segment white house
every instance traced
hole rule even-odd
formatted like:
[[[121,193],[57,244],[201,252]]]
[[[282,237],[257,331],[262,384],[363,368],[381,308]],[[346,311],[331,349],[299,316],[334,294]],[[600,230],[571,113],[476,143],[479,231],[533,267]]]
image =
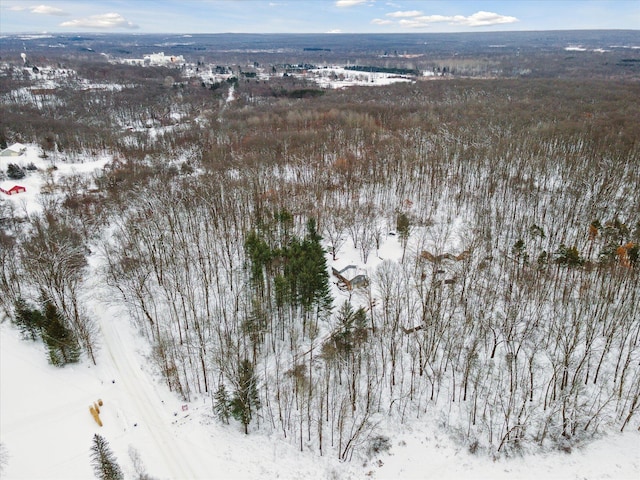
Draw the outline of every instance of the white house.
[[[18,143],[14,143],[14,144],[8,147],[0,152],[0,156],[5,157],[14,157],[19,156],[24,154],[27,148],[22,144]]]
[[[163,51],[159,53],[155,53],[144,55],[143,60],[145,64],[156,65],[181,64],[184,63],[184,59],[182,55],[176,56],[165,56]]]

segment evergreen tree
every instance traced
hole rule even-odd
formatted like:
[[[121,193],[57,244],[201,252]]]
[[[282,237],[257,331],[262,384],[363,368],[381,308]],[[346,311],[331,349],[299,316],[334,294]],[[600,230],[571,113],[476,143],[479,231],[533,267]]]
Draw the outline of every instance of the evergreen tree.
[[[18,298],[14,305],[15,314],[14,317],[14,322],[20,329],[24,336],[34,341],[41,335],[41,331],[45,322],[43,314],[40,310],[30,307],[24,299]]]
[[[289,302],[293,305],[305,304],[305,286],[309,288],[308,284],[304,285],[306,281],[304,269],[305,265],[305,258],[300,240],[296,237],[290,240],[289,245],[282,249],[282,256],[284,259],[284,275],[288,288],[288,296]]]
[[[80,348],[77,339],[73,333],[65,324],[64,320],[53,303],[46,301],[44,311],[44,330],[42,334],[45,343],[48,349],[50,364],[57,366],[63,366],[69,363],[74,363],[78,361],[80,357]]]
[[[301,276],[301,302],[304,307],[309,309],[313,306],[317,306],[321,311],[330,312],[332,305],[332,299],[329,284],[329,277],[325,255],[325,251],[321,244],[322,237],[317,232],[315,219],[309,219],[307,223],[307,234],[302,245],[303,263],[300,270]]]
[[[403,248],[402,261],[403,263],[405,256],[411,229],[411,222],[407,214],[402,212],[398,212],[396,219],[396,229],[400,238],[401,243]]]
[[[284,306],[292,303],[291,293],[290,290],[288,280],[284,275],[279,274],[274,277],[274,284],[275,300],[277,308],[283,308]]]
[[[253,285],[257,288],[259,293],[263,293],[265,269],[274,291],[276,304],[280,309],[286,305],[301,306],[308,312],[315,308],[324,313],[329,313],[332,307],[332,300],[329,284],[329,276],[325,256],[325,251],[321,244],[322,237],[317,232],[315,219],[310,219],[307,223],[307,233],[303,241],[289,233],[290,214],[283,210],[277,217],[280,235],[278,248],[270,249],[269,245],[257,232],[250,232],[245,242],[245,251],[249,260]]]
[[[574,266],[582,266],[585,262],[584,258],[582,258],[576,246],[571,247],[561,244],[559,248],[556,253],[556,262],[563,265]]]
[[[19,166],[18,165],[13,163],[9,163],[7,167],[7,175],[9,179],[16,180],[21,179],[25,177],[25,173],[23,169]]]
[[[267,314],[258,300],[254,298],[252,301],[252,309],[247,315],[241,326],[243,334],[247,336],[251,343],[253,355],[253,361],[255,362],[260,347],[264,341],[264,337],[267,330]]]
[[[107,442],[102,436],[95,434],[93,438],[93,443],[91,449],[91,460],[96,477],[101,480],[123,480],[124,476],[122,471],[119,466],[114,455],[111,451]]]
[[[352,305],[347,301],[345,301],[338,312],[338,317],[339,327],[333,336],[336,351],[341,354],[350,354],[367,339],[367,322],[365,310],[361,307],[354,311]]]
[[[288,244],[291,236],[291,232],[294,227],[294,218],[292,213],[287,210],[288,209],[283,208],[278,212],[274,215],[276,220],[280,238],[278,243],[282,246]]]
[[[260,407],[253,364],[249,360],[245,359],[241,361],[237,374],[237,385],[230,406],[230,411],[232,416],[243,424],[245,434],[248,434],[248,426],[252,417],[252,413]]]
[[[514,256],[517,263],[521,265],[527,265],[529,258],[529,256],[526,250],[526,245],[522,239],[518,239],[512,247],[511,252]]]
[[[220,384],[218,388],[214,394],[214,401],[213,408],[214,412],[219,420],[226,424],[230,423],[228,422],[231,415],[231,401],[224,383],[220,382]]]
[[[261,238],[257,232],[253,231],[248,233],[245,242],[245,250],[250,260],[251,274],[251,279],[255,286],[260,288],[263,287],[264,281],[263,276],[264,268],[270,261],[272,257],[272,253],[268,244]]]

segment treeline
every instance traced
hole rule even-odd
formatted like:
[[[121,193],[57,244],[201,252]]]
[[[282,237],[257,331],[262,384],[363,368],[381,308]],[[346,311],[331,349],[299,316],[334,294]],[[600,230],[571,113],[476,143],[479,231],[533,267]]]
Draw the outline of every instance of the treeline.
[[[415,69],[392,67],[368,66],[344,66],[345,70],[349,70],[363,72],[371,72],[392,74],[403,75],[412,75],[417,76],[421,73]]]
[[[636,428],[640,406],[640,289],[638,281],[638,245],[640,241],[640,162],[637,85],[588,81],[449,81],[330,92],[319,98],[299,99],[243,96],[240,82],[238,99],[221,110],[201,111],[200,122],[115,150],[119,158],[97,181],[104,186],[99,205],[81,210],[77,202],[53,204],[48,219],[24,219],[42,231],[22,229],[19,212],[5,211],[4,253],[0,280],[12,300],[46,289],[48,297],[70,306],[89,269],[79,262],[74,284],[49,282],[38,245],[48,247],[59,215],[80,237],[62,236],[65,246],[91,245],[103,261],[100,274],[128,309],[153,348],[153,360],[168,386],[184,398],[207,394],[222,422],[236,418],[247,432],[277,432],[300,447],[346,460],[388,444],[381,418],[407,424],[420,417],[437,418],[443,429],[472,451],[494,454],[552,446],[564,449],[604,432]],[[342,293],[332,286],[327,264],[348,246],[356,249],[370,280],[368,287]],[[399,242],[403,257],[378,260],[386,242]],[[72,325],[74,310],[67,307],[65,319]],[[13,301],[2,306],[13,315]]]

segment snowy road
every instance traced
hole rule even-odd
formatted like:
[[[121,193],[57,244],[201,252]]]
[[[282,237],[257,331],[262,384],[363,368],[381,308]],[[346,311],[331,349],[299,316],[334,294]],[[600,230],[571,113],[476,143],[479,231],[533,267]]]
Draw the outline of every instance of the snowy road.
[[[108,318],[102,318],[100,322],[103,343],[102,362],[111,363],[115,383],[113,391],[117,394],[119,424],[125,431],[138,430],[133,433],[137,439],[144,439],[147,444],[145,450],[158,453],[153,460],[153,473],[175,479],[184,479],[197,478],[196,472],[192,469],[171,427],[173,415],[166,407],[157,391],[158,386],[152,382],[140,366],[141,358],[127,341],[130,335],[120,336],[120,329],[125,328],[121,322],[112,321]],[[145,463],[150,463],[148,459]]]
[[[301,456],[296,448],[281,440],[268,439],[258,435],[245,436],[240,427],[233,424],[225,428],[210,418],[211,408],[209,399],[190,402],[187,412],[182,412],[180,399],[169,391],[144,363],[148,360],[139,351],[143,343],[129,324],[128,319],[107,307],[98,311],[102,341],[100,359],[103,380],[107,387],[103,420],[109,440],[114,439],[123,451],[125,445],[131,445],[138,450],[148,472],[153,478],[177,480],[220,479],[267,479],[276,478],[310,480],[327,478],[327,469],[332,470],[337,461],[328,461],[309,453]],[[347,473],[352,469],[345,466],[343,478],[353,478]],[[94,304],[94,310],[98,310],[100,304]]]

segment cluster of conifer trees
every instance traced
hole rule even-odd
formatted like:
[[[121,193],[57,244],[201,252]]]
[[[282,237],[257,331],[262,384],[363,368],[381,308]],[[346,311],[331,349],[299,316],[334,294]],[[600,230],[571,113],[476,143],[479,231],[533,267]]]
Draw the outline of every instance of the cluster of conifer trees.
[[[52,302],[44,301],[43,310],[29,306],[21,297],[15,304],[15,313],[14,320],[25,336],[33,340],[41,339],[47,347],[49,362],[56,366],[63,366],[69,363],[75,363],[79,361],[81,353],[80,345],[72,330],[67,326],[64,319]]]

